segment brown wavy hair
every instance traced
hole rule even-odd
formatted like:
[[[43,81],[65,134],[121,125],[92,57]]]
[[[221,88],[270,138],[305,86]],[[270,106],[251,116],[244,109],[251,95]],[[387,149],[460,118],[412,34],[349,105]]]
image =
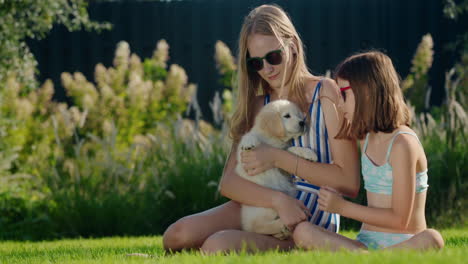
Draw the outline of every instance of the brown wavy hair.
[[[376,51],[370,51],[351,56],[338,65],[335,71],[335,79],[340,78],[349,82],[355,98],[355,108],[352,122],[344,118],[339,132],[335,138],[358,139],[363,139],[368,132],[382,132],[389,133],[393,131],[401,125],[410,125],[411,116],[408,108],[404,100],[400,84],[400,78],[396,71],[390,58],[382,52]]]

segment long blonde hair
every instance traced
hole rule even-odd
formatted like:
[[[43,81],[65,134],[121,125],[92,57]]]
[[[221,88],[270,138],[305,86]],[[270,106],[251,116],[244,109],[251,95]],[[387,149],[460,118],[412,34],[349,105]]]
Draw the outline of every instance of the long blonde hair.
[[[259,34],[271,36],[275,36],[282,45],[286,59],[286,68],[290,68],[289,78],[285,73],[281,86],[289,85],[288,98],[293,99],[297,102],[303,111],[307,110],[307,103],[304,94],[304,89],[306,77],[311,75],[308,70],[306,65],[303,44],[297,32],[290,19],[284,10],[278,6],[274,5],[262,5],[252,10],[244,19],[239,38],[238,63],[238,90],[236,111],[235,111],[231,120],[231,126],[230,135],[235,142],[253,126],[253,112],[256,95],[271,93],[272,89],[265,80],[262,79],[258,73],[248,71],[246,61],[249,55],[247,45],[249,36],[253,34]],[[292,43],[297,48],[291,57],[290,49],[285,48]],[[291,58],[293,65],[290,67],[287,66]]]

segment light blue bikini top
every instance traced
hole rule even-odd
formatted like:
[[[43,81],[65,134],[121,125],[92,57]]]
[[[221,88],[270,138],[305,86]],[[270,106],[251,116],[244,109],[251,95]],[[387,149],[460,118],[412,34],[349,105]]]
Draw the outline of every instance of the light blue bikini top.
[[[366,153],[368,142],[369,132],[366,137],[361,157],[361,162],[362,172],[364,180],[364,186],[366,190],[374,193],[378,193],[390,195],[392,194],[392,186],[393,182],[392,169],[391,165],[389,163],[389,159],[394,140],[398,135],[403,134],[407,134],[415,136],[420,144],[421,144],[416,134],[410,132],[398,131],[393,137],[388,148],[386,156],[386,163],[381,166],[376,166],[368,157]],[[419,193],[427,190],[428,186],[428,180],[427,169],[422,172],[416,173],[416,192]]]

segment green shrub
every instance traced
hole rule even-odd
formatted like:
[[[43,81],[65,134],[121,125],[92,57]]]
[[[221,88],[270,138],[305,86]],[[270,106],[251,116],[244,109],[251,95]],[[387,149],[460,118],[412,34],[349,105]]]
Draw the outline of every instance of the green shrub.
[[[428,113],[413,114],[413,119],[414,127],[420,136],[428,159],[429,173],[429,183],[430,187],[427,200],[427,211],[428,217],[432,223],[441,226],[445,226],[462,225],[466,224],[468,212],[467,207],[468,200],[465,194],[468,192],[468,186],[467,182],[468,178],[468,153],[466,148],[467,144],[468,122],[468,115],[464,108],[458,101],[466,102],[466,94],[462,90],[467,88],[462,86],[468,72],[468,67],[457,65],[446,73],[445,88],[446,98],[444,104],[435,111],[439,117],[435,119]]]
[[[106,68],[100,64],[96,66],[96,84],[89,81],[80,73],[62,73],[63,84],[74,105],[70,107],[65,104],[51,101],[53,85],[48,81],[39,89],[30,91],[14,77],[9,78],[4,90],[0,90],[0,155],[0,164],[7,164],[0,177],[3,183],[0,195],[0,213],[4,224],[0,226],[0,238],[37,238],[79,235],[86,236],[120,234],[161,233],[167,225],[186,213],[198,211],[219,203],[221,199],[216,193],[216,183],[221,173],[225,152],[224,140],[221,133],[202,121],[196,123],[181,119],[195,93],[196,85],[190,84],[184,70],[176,65],[167,66],[168,44],[160,40],[153,56],[142,63],[135,54],[131,54],[127,42],[118,43],[113,67]],[[17,190],[16,184],[27,180],[31,182]],[[20,179],[17,175],[27,175]],[[8,180],[17,177],[17,181]]]
[[[165,126],[158,127],[153,134],[148,134],[137,139],[135,143],[125,150],[120,151],[115,147],[117,131],[113,131],[112,136],[105,138],[92,137],[89,142],[93,147],[92,154],[80,144],[76,145],[75,154],[66,160],[60,159],[56,160],[56,165],[43,175],[52,191],[50,196],[56,205],[49,214],[56,227],[56,236],[95,236],[135,234],[161,234],[168,225],[184,215],[200,211],[218,204],[223,200],[217,195],[217,183],[222,170],[225,153],[220,135],[215,133],[206,136],[195,130],[194,125],[188,121],[178,120],[175,127]]]

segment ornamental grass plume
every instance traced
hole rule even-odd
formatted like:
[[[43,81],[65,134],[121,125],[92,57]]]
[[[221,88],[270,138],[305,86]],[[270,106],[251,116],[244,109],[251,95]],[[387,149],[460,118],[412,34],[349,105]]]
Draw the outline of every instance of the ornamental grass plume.
[[[95,83],[90,82],[80,73],[62,73],[62,80],[63,86],[74,103],[82,112],[86,112],[85,123],[81,123],[81,134],[108,135],[103,126],[106,120],[113,122],[119,133],[116,137],[119,144],[127,146],[132,143],[136,135],[144,135],[153,127],[156,122],[169,122],[185,111],[192,98],[196,93],[196,86],[188,83],[188,78],[184,69],[177,65],[171,65],[168,69],[164,68],[167,60],[169,47],[166,41],[162,40],[157,43],[157,48],[151,59],[146,59],[143,64],[136,54],[131,53],[128,43],[122,41],[118,43],[113,62],[113,66],[107,68],[101,64],[96,64],[94,76]]]
[[[117,48],[115,52],[115,56],[113,62],[114,67],[124,70],[125,70],[129,67],[130,49],[129,44],[125,41],[121,41],[117,44]]]
[[[225,43],[221,41],[217,41],[215,45],[215,58],[216,64],[218,69],[221,74],[226,74],[227,72],[234,71],[237,69],[235,62],[234,64],[234,59],[230,50]]]
[[[223,118],[223,116],[222,101],[218,91],[216,91],[212,101],[208,103],[213,114],[213,119],[215,124],[218,125],[222,124]]]
[[[136,72],[130,72],[128,86],[127,91],[129,99],[129,104],[132,108],[143,111],[147,107],[148,103],[148,99],[151,92],[152,86],[151,81],[143,81],[142,76]]]
[[[106,117],[102,123],[102,127],[103,135],[106,136],[110,136],[115,129],[115,125],[113,121],[112,121],[107,118]]]
[[[222,97],[224,102],[222,108],[224,114],[224,118],[229,121],[232,116],[234,110],[235,98],[232,91],[227,89],[225,89],[222,94]]]
[[[181,94],[182,90],[185,86],[187,84],[188,78],[186,74],[184,69],[177,65],[171,65],[166,80],[165,84],[166,88],[164,89],[163,94],[168,97],[171,96],[177,96]]]
[[[5,88],[2,94],[3,98],[2,97],[3,101],[2,103],[11,104],[18,96],[18,94],[20,90],[20,83],[18,83],[17,79],[12,76],[10,76],[7,80]]]
[[[197,87],[197,85],[190,83],[187,87],[185,92],[181,95],[183,99],[187,102],[191,101],[194,98],[192,97],[196,97]]]
[[[76,127],[76,121],[74,120],[70,111],[68,111],[68,107],[65,103],[61,103],[56,106],[56,107],[52,115],[55,121],[55,127],[57,135],[56,136],[57,139],[64,139],[72,137],[74,135]]]
[[[86,120],[86,118],[88,111],[81,112],[78,107],[74,106],[73,106],[69,108],[68,111],[70,117],[70,121],[77,127],[82,128]]]
[[[467,95],[458,92],[462,87],[461,87],[464,76],[468,71],[465,69],[465,73],[456,75],[456,68],[451,68],[445,75],[445,92],[446,96],[445,105],[445,113],[444,117],[447,124],[445,129],[447,130],[447,143],[451,146],[455,146],[458,142],[459,135],[463,135],[462,139],[466,145],[466,135],[468,132],[468,116],[465,109],[463,107],[458,101],[459,97],[463,98]]]
[[[110,83],[109,75],[107,74],[107,70],[103,64],[102,63],[98,63],[95,67],[95,72],[94,77],[98,87],[102,87],[108,85],[110,85],[111,81]]]
[[[152,59],[153,59],[158,67],[165,68],[167,67],[167,64],[166,64],[169,58],[169,46],[165,40],[163,39],[157,43],[155,51],[153,53]]]
[[[409,74],[403,82],[401,86],[407,98],[414,104],[415,108],[418,113],[425,109],[427,110],[429,106],[428,101],[428,97],[423,97],[429,93],[427,93],[428,89],[430,92],[430,87],[428,87],[428,72],[432,65],[434,52],[433,49],[433,42],[432,38],[430,34],[427,34],[422,37],[421,43],[418,46],[414,56],[412,60],[412,66]]]
[[[433,61],[433,54],[434,56],[433,45],[434,45],[433,40],[430,34],[427,34],[423,36],[421,41],[417,48],[415,55],[412,61],[412,66],[410,71],[415,74],[415,79],[420,79],[423,75],[427,74],[428,71],[432,65]]]
[[[129,67],[130,73],[134,73],[140,76],[142,76],[144,75],[144,71],[142,63],[140,57],[135,54],[131,54],[129,62]]]
[[[24,98],[19,98],[15,101],[16,117],[19,118],[21,120],[25,120],[31,117],[31,116],[34,111],[35,110],[33,105],[28,99]]]
[[[440,138],[445,138],[447,143],[452,146],[456,145],[455,138],[466,139],[462,134],[466,135],[468,132],[468,114],[458,100],[466,95],[457,92],[461,89],[461,83],[463,79],[463,75],[455,75],[457,69],[453,68],[445,73],[445,83],[444,88],[446,97],[442,106],[441,107],[441,113],[440,120],[436,121],[430,113],[417,113],[414,106],[408,101],[407,103],[409,106],[413,120],[413,126],[422,137],[429,137],[435,133]]]
[[[6,83],[2,95],[2,110],[4,115],[11,115],[18,121],[24,121],[32,118],[35,113],[41,113],[45,114],[48,110],[49,104],[53,94],[53,86],[50,80],[47,80],[41,88],[31,91],[27,94],[23,95],[21,93],[22,87],[15,77],[10,77]]]
[[[37,91],[30,94],[31,95],[31,99],[29,99],[33,101],[36,106],[39,115],[45,115],[49,110],[50,103],[52,99],[52,97],[54,93],[54,87],[53,82],[49,79],[44,82],[44,83]]]
[[[162,93],[165,88],[164,83],[160,80],[157,81],[153,83],[153,88],[151,91],[151,97],[150,97],[152,102],[157,102],[161,100],[162,98]]]
[[[92,83],[87,81],[85,76],[81,72],[76,72],[72,75],[66,72],[61,74],[62,83],[67,93],[67,95],[71,97],[76,105],[82,109],[92,110],[95,107],[98,100],[98,92],[95,87]]]
[[[218,71],[222,76],[221,81],[225,88],[222,92],[221,96],[223,100],[222,107],[222,118],[225,122],[229,122],[234,110],[233,108],[236,99],[234,95],[237,94],[236,91],[237,86],[235,77],[237,68],[234,57],[233,57],[231,52],[227,45],[221,41],[217,41],[215,47],[215,59]]]

